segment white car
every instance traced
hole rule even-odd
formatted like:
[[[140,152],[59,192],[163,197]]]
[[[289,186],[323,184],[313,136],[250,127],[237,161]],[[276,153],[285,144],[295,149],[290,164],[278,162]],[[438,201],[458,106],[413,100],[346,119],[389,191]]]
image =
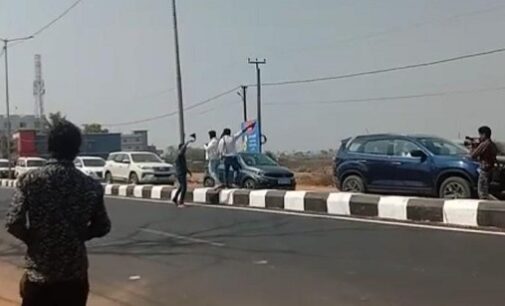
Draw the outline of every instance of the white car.
[[[8,178],[9,176],[9,161],[6,159],[0,159],[0,177],[3,178]],[[14,171],[14,167],[11,167],[11,174],[13,169]]]
[[[19,157],[17,161],[14,173],[14,175],[16,178],[31,170],[32,170],[45,166],[47,162],[45,159],[37,157]]]
[[[93,178],[98,180],[102,180],[104,176],[104,168],[106,163],[105,160],[99,157],[85,156],[78,156],[74,161],[75,167],[85,174]]]
[[[152,184],[162,183],[167,184],[173,184],[175,181],[174,169],[172,165],[164,162],[156,154],[149,152],[117,152],[109,154],[105,167],[105,181],[108,183],[112,183],[118,181],[133,184],[147,183]]]

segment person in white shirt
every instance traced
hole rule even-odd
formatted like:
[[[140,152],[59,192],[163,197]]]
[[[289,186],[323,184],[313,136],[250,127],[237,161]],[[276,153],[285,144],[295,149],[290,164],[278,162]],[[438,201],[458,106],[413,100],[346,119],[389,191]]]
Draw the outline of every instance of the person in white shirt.
[[[219,142],[216,137],[216,131],[212,130],[208,132],[210,141],[206,144],[204,146],[206,157],[208,164],[208,171],[215,183],[215,186],[220,186],[220,182],[218,174],[218,167],[220,163],[220,158],[218,150],[218,144]]]
[[[229,173],[230,175],[230,168],[233,168],[233,182],[236,183],[240,166],[237,157],[236,141],[250,128],[254,127],[256,123],[254,122],[248,126],[244,129],[238,132],[231,136],[231,130],[228,128],[224,129],[223,133],[219,142],[218,151],[221,157],[224,161],[225,172],[224,174],[225,188],[231,188]]]

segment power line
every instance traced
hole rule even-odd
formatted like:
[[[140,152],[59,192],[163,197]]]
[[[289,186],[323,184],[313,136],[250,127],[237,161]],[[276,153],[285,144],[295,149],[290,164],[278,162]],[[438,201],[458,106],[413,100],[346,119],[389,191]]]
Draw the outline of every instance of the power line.
[[[344,79],[390,72],[404,70],[412,69],[430,66],[452,62],[483,56],[499,53],[505,52],[505,48],[500,48],[491,50],[475,53],[454,57],[433,61],[415,64],[394,67],[368,71],[347,74],[315,78],[309,79],[293,80],[263,83],[262,86],[278,86],[299,84],[308,83],[313,83],[323,81],[335,80]],[[255,84],[250,84],[247,86],[255,86]]]
[[[54,24],[60,20],[66,15],[79,4],[84,0],[76,0],[71,6],[66,9],[55,18],[48,23],[43,26],[38,30],[34,32],[31,36],[35,37],[37,36],[49,28]],[[11,47],[21,44],[26,41],[20,41],[12,44]]]
[[[441,92],[437,92],[416,94],[406,95],[392,96],[374,97],[364,98],[348,99],[332,100],[301,102],[303,101],[293,102],[270,102],[265,104],[279,106],[290,106],[311,105],[318,104],[322,105],[335,104],[339,104],[358,103],[362,102],[383,101],[391,101],[398,100],[413,99],[427,97],[436,97],[452,95],[461,94],[468,94],[480,92],[488,92],[503,91],[505,90],[505,86],[500,87],[484,88],[469,90],[449,91]]]
[[[156,116],[146,118],[133,121],[122,122],[120,123],[102,124],[102,126],[111,127],[115,127],[131,125],[147,122],[153,121],[173,116],[177,115],[179,111],[174,111],[172,112]],[[185,107],[183,110],[188,111],[207,104],[222,97],[234,92],[240,87],[236,85],[236,87],[204,100],[195,104]]]

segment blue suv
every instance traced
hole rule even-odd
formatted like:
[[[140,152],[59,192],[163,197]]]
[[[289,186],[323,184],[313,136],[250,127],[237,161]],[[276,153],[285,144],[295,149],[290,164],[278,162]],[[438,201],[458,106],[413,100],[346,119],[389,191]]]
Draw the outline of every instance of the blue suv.
[[[476,192],[479,165],[468,157],[467,149],[452,142],[438,137],[428,136],[408,136],[389,134],[372,135],[360,136],[343,140],[340,148],[335,158],[334,171],[337,186],[340,190],[350,192],[361,192],[394,193],[436,196],[443,198],[472,198]],[[500,166],[491,186],[493,191],[500,190],[503,185],[505,170]]]

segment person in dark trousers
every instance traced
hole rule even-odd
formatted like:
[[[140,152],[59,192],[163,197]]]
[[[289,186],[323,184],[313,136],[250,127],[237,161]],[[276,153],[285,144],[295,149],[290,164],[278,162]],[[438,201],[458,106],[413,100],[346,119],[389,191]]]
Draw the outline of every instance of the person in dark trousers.
[[[46,166],[29,172],[19,177],[14,197],[6,215],[6,227],[8,232],[26,244],[28,250],[25,257],[26,267],[20,286],[20,291],[22,298],[22,306],[52,305],[57,306],[85,306],[89,292],[88,273],[88,261],[85,241],[104,236],[110,231],[111,225],[104,203],[104,190],[100,183],[76,169],[73,162],[79,151],[81,144],[81,133],[78,127],[65,120],[61,120],[50,127],[48,139],[48,150],[52,157]]]
[[[478,195],[480,199],[490,199],[489,191],[489,187],[491,179],[491,175],[496,163],[497,159],[497,147],[491,139],[492,130],[487,126],[483,126],[478,129],[479,135],[479,145],[475,149],[471,151],[471,157],[476,160],[480,162],[479,176],[478,181]]]
[[[236,147],[236,143],[239,138],[251,128],[252,128],[256,125],[255,121],[242,130],[238,132],[231,136],[231,130],[228,128],[224,129],[218,146],[218,151],[221,157],[224,161],[225,172],[224,174],[225,188],[231,188],[230,180],[229,176],[230,172],[230,169],[233,169],[233,182],[237,184],[237,179],[238,173],[240,169],[240,165],[238,161],[238,155]]]
[[[187,168],[186,153],[187,149],[190,144],[196,141],[196,135],[192,134],[189,140],[185,143],[179,145],[177,156],[175,164],[176,169],[176,173],[179,184],[179,186],[172,200],[176,206],[180,207],[184,207],[184,201],[187,189],[187,175],[192,175],[191,171]]]

